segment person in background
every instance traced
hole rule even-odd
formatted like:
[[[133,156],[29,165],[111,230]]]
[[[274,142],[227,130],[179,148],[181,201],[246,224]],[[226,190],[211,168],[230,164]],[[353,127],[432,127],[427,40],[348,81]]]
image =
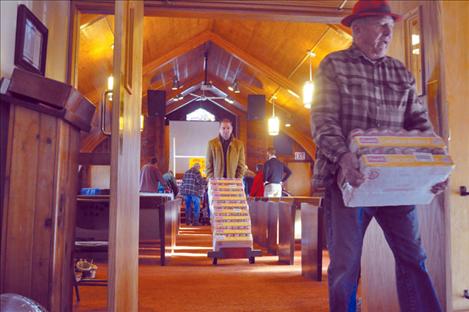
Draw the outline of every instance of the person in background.
[[[163,173],[163,178],[167,184],[169,188],[170,192],[172,192],[174,196],[175,197],[176,197],[179,191],[176,180],[172,171],[170,169],[169,171],[164,174]],[[159,185],[159,192],[164,192],[164,189],[160,182]]]
[[[263,197],[264,195],[264,185],[263,168],[263,164],[257,164],[256,167],[256,174],[254,178],[250,193],[249,195],[252,197]]]
[[[219,136],[209,141],[206,156],[206,166],[207,178],[242,178],[246,169],[245,162],[245,151],[243,142],[237,139],[232,135],[233,129],[232,122],[228,119],[223,119],[220,124],[219,132]]]
[[[247,165],[246,164],[246,168],[243,179],[244,188],[246,196],[249,196],[250,190],[251,190],[255,174],[252,170],[249,169]]]
[[[181,195],[184,196],[185,202],[185,215],[186,225],[190,225],[192,222],[192,225],[197,226],[199,225],[200,209],[200,198],[204,195],[205,185],[204,179],[202,177],[200,171],[200,163],[195,163],[190,169],[185,172],[183,176],[182,183],[180,191]]]
[[[386,55],[392,36],[394,24],[401,16],[392,13],[387,1],[359,1],[353,6],[352,14],[342,19],[342,24],[352,29],[353,44],[348,49],[331,53],[323,59],[315,77],[315,93],[311,113],[312,136],[317,146],[317,160],[315,164],[313,185],[316,189],[326,187],[324,202],[328,247],[331,261],[328,269],[329,305],[331,312],[355,311],[363,240],[368,225],[374,216],[382,229],[395,258],[398,299],[401,311],[442,311],[425,264],[426,256],[422,246],[418,226],[416,206],[368,207],[348,208],[344,204],[340,190],[337,185],[337,171],[342,170],[346,180],[352,187],[359,187],[366,179],[359,170],[359,162],[356,155],[349,150],[346,139],[353,129],[387,128],[425,131],[432,128],[426,109],[418,98],[414,78],[401,62]],[[434,186],[431,191],[435,193],[443,191],[446,186],[443,182]]]
[[[282,197],[282,184],[289,178],[291,174],[291,170],[289,168],[276,158],[276,152],[274,148],[271,147],[267,149],[267,155],[268,159],[264,165],[263,176],[264,174],[264,197]]]
[[[154,192],[154,193],[158,192],[158,183],[161,183],[164,189],[169,189],[166,182],[163,178],[158,166],[156,156],[150,160],[150,162],[144,165],[141,170],[140,177],[140,184],[139,188],[140,192]]]

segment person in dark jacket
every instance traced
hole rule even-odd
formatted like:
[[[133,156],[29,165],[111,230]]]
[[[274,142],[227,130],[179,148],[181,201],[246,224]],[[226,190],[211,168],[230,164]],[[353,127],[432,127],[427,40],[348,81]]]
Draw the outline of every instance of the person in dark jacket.
[[[167,184],[170,190],[174,195],[175,198],[178,195],[179,189],[177,185],[177,182],[172,171],[170,169],[169,171],[162,175],[163,178]],[[162,188],[161,184],[159,184],[159,189]]]
[[[276,158],[276,152],[274,148],[270,147],[267,151],[268,159],[264,165],[264,197],[281,197],[282,193],[282,184],[289,178],[291,174],[291,170],[289,168]]]

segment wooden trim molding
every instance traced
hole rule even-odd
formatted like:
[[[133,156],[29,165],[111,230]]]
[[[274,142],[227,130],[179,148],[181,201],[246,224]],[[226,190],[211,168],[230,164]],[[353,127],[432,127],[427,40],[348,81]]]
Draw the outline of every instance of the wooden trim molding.
[[[171,1],[162,0],[158,1],[150,1],[145,3],[145,15],[152,16],[193,17],[212,17],[215,15],[220,18],[226,18],[241,17],[253,19],[263,19],[287,21],[302,22],[309,22],[331,24],[338,24],[343,17],[351,13],[351,9],[342,9],[331,7],[323,7],[319,6],[313,1],[256,1],[252,0],[200,1],[193,0],[185,1]]]

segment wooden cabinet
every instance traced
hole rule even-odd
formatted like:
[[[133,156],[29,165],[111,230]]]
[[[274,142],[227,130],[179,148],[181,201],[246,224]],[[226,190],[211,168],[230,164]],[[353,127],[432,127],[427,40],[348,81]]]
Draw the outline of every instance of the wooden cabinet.
[[[71,255],[74,237],[77,185],[77,178],[80,128],[62,118],[65,114],[64,109],[58,110],[16,97],[0,93],[0,104],[2,108],[2,136],[7,138],[2,140],[2,182],[4,186],[2,200],[2,211],[0,285],[0,293],[8,292],[21,294],[37,301],[51,311],[72,311],[72,271],[73,267]]]

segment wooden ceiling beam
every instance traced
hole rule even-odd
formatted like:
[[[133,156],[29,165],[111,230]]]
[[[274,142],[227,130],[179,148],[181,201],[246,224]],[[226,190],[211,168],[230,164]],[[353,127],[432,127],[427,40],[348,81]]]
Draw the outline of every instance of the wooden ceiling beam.
[[[211,41],[233,55],[233,56],[250,67],[255,71],[260,72],[277,84],[282,88],[289,89],[301,95],[300,88],[286,77],[279,73],[269,66],[265,64],[240,48],[216,34],[209,31],[205,31],[200,34],[188,40],[182,45],[168,53],[152,61],[144,66],[143,73],[144,76],[143,81],[149,81],[151,75],[159,68],[167,64],[182,55],[203,44],[208,41]]]
[[[247,99],[237,94],[231,93],[227,95],[235,100],[240,105],[230,104],[223,101],[223,108],[227,110],[236,115],[245,114],[247,110]],[[170,93],[171,96],[166,97],[169,99],[175,96],[175,95],[200,82],[203,81],[204,76],[198,76],[197,78],[193,79],[188,83],[184,83],[184,90],[179,90],[174,94]],[[216,87],[224,92],[228,85],[220,79],[212,75],[209,75],[208,78]],[[174,102],[166,106],[166,115],[186,105],[188,101],[182,102]],[[221,101],[216,101],[220,105]]]
[[[212,33],[209,31],[205,31],[186,41],[181,45],[167,53],[155,59],[149,63],[144,65],[142,73],[143,73],[144,79],[147,78],[147,80],[151,79],[151,75],[157,70],[161,67],[171,62],[178,57],[194,49],[208,41],[210,38]]]
[[[237,0],[227,1],[172,1],[162,0],[158,1],[157,0],[145,2],[145,16],[152,16],[192,17],[207,18],[213,18],[214,15],[218,18],[242,18],[299,22],[334,24],[338,24],[343,17],[350,14],[351,10],[346,8],[341,9],[331,6],[319,6],[312,1],[253,1],[247,0],[241,1]]]
[[[99,126],[95,127],[93,127],[90,131],[85,137],[80,140],[80,153],[89,153],[93,152],[96,147],[103,141],[107,138],[101,131],[101,130]]]
[[[199,74],[199,75],[192,77],[190,80],[182,81],[183,85],[183,87],[177,90],[172,90],[170,87],[169,90],[166,90],[167,96],[167,100],[168,100],[185,91],[195,85],[200,83],[204,81],[204,76],[203,74]]]
[[[210,33],[210,38],[209,38],[212,42],[225,50],[253,69],[255,71],[260,72],[277,84],[283,88],[293,91],[298,94],[301,94],[300,89],[297,85],[292,82],[287,78],[269,66],[265,64],[251,55],[230,42],[224,39],[218,35],[214,33]]]
[[[233,105],[228,103],[223,100],[212,100],[217,103],[217,105],[237,116],[244,115],[248,114],[247,113],[247,112],[240,109]]]
[[[219,89],[223,92],[227,94],[231,98],[235,100],[239,105],[237,108],[245,112],[247,111],[247,97],[244,97],[239,94],[237,94],[228,90],[228,84],[223,80],[215,76],[211,75],[207,76],[211,82]],[[229,104],[232,105],[234,104]]]
[[[338,33],[346,38],[351,41],[353,40],[352,36],[352,32],[351,28],[344,26],[340,24],[329,24],[328,26],[333,29]]]
[[[183,83],[183,87],[180,89],[176,90],[172,90],[170,85],[166,88],[165,89],[167,95],[166,98],[169,99],[186,90],[192,86],[201,82],[205,79],[203,74],[200,74],[188,80],[184,81],[180,81]],[[153,85],[149,85],[143,88],[142,89],[142,98],[143,112],[146,113],[146,108],[145,108],[147,100],[147,94],[148,89],[160,90],[164,87],[160,80],[157,84]]]

